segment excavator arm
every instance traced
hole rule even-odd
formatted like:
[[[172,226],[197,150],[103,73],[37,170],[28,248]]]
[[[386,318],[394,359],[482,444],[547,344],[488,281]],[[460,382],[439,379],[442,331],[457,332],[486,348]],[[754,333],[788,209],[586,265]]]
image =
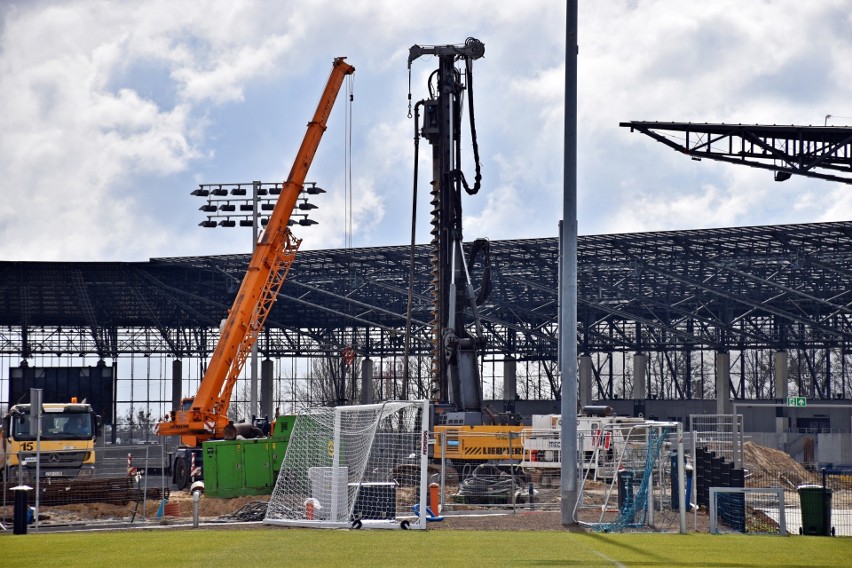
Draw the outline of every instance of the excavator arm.
[[[283,284],[301,242],[291,234],[288,224],[304,182],[345,76],[352,74],[355,69],[341,58],[334,59],[332,70],[312,120],[308,124],[306,133],[266,228],[258,240],[248,268],[221,332],[220,337],[195,397],[183,400],[180,408],[176,409],[156,426],[157,434],[164,436],[180,435],[182,444],[195,447],[207,440],[220,438],[228,423],[227,412],[237,379]]]

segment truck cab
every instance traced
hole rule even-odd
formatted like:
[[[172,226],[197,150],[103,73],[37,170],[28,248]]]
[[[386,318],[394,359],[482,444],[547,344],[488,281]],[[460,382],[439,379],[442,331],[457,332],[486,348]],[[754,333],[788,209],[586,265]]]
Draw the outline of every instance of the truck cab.
[[[95,458],[94,446],[97,432],[101,422],[88,403],[47,403],[43,405],[40,437],[29,404],[14,405],[3,418],[0,433],[0,476],[11,481],[34,481],[37,470],[40,477],[51,478],[74,478],[80,476],[90,476],[94,474]]]

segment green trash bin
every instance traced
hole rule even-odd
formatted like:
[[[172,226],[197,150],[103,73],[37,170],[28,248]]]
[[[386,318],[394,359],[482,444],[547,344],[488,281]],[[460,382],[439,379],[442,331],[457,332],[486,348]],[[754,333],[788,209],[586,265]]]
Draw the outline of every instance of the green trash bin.
[[[797,489],[800,497],[801,509],[801,523],[800,534],[823,536],[833,536],[834,530],[831,525],[832,490],[819,485],[800,485]]]

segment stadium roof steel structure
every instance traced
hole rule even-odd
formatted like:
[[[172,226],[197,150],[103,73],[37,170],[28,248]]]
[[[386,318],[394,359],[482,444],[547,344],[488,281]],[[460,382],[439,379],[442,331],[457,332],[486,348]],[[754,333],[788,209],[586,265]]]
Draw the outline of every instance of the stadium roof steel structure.
[[[703,349],[849,349],[852,336],[852,222],[825,223],[581,236],[578,245],[578,340],[581,353],[663,351]],[[206,356],[213,350],[218,324],[225,317],[248,262],[248,255],[152,259],[148,262],[0,262],[0,353],[12,356],[73,353],[115,357],[123,353],[157,353],[177,356]],[[406,317],[409,246],[301,251],[268,321],[267,330],[259,342],[261,353],[280,356],[320,353],[354,342],[361,353],[401,355]],[[490,263],[480,259],[473,264],[474,282],[490,271],[490,296],[480,309],[488,337],[488,353],[532,360],[557,359],[559,242],[556,238],[492,241]],[[416,247],[412,331],[416,351],[428,351],[429,285],[428,245]]]
[[[840,126],[799,126],[727,124],[634,121],[620,123],[620,127],[626,127],[644,134],[696,160],[709,159],[775,171],[775,181],[786,181],[792,174],[852,184],[852,127]]]

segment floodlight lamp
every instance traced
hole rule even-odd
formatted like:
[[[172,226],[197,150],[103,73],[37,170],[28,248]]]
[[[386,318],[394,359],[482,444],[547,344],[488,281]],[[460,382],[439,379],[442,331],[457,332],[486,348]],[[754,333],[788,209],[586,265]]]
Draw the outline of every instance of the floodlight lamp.
[[[311,210],[319,208],[315,204],[307,202],[302,202],[298,204],[298,208],[301,210]]]
[[[275,204],[273,203],[262,203],[261,206],[261,210],[267,211],[274,210]]]
[[[217,206],[213,204],[208,203],[199,207],[199,210],[205,212],[216,212],[217,210]]]
[[[787,180],[791,178],[792,174],[788,172],[784,171],[775,171],[774,176],[774,180],[777,182],[782,182]]]
[[[250,219],[241,219],[239,223],[241,227],[249,227],[253,226],[253,221]]]
[[[260,222],[263,227],[267,226],[269,219],[268,217],[265,217],[260,219]]]
[[[206,197],[209,196],[209,190],[201,188],[191,191],[191,195],[196,196],[202,197]]]
[[[257,191],[257,195],[260,196],[264,196],[268,194],[267,189],[263,188],[259,188]]]
[[[231,189],[230,194],[236,196],[245,196],[246,194],[246,189],[238,186],[239,187],[233,188]]]
[[[280,186],[276,184],[276,185],[269,189],[269,194],[274,195],[279,195],[281,192],[281,188]]]
[[[215,228],[218,224],[214,221],[209,219],[199,223],[199,226],[207,228]]]
[[[253,205],[250,203],[243,203],[241,204],[240,205],[240,210],[243,211],[253,211]]]
[[[220,187],[213,189],[210,193],[215,196],[227,196],[228,194],[228,190],[221,187]]]
[[[287,223],[287,226],[290,227],[294,226],[298,223],[293,219],[289,219]]]
[[[236,208],[234,204],[229,203],[219,205],[219,211],[234,212]]]
[[[315,185],[313,185],[304,190],[306,193],[310,195],[316,195],[324,193],[327,191]]]
[[[307,218],[303,218],[298,221],[298,225],[305,226],[315,225],[319,223],[318,222],[314,220]]]
[[[233,220],[229,219],[224,219],[220,221],[219,222],[219,226],[226,227],[235,227],[237,223]]]

